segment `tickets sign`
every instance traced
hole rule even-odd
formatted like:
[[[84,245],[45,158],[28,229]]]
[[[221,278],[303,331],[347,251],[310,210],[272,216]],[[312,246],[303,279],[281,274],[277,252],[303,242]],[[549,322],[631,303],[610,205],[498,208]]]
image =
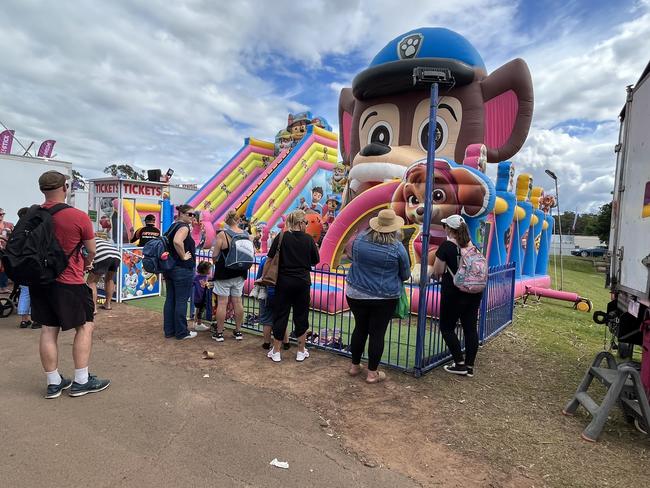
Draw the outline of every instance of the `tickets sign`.
[[[95,182],[95,196],[101,197],[104,196],[108,196],[119,197],[120,183],[122,187],[122,198],[149,198],[158,200],[162,199],[163,193],[162,186],[143,182],[142,183],[130,182],[109,181],[107,182]]]
[[[154,185],[145,183],[128,183],[124,182],[122,187],[123,189],[123,196],[147,197],[151,197],[162,198],[162,187],[158,185]]]

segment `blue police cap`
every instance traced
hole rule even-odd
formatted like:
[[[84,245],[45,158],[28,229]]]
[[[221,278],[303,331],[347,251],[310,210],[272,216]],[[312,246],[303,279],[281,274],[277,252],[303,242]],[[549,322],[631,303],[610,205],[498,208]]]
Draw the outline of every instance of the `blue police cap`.
[[[352,89],[354,96],[361,100],[423,88],[413,86],[413,70],[417,67],[433,67],[449,69],[454,78],[454,86],[465,86],[474,80],[475,69],[486,71],[483,60],[475,48],[462,35],[445,28],[422,28],[413,30],[395,38],[386,45],[374,58],[367,69],[358,74],[353,80]]]

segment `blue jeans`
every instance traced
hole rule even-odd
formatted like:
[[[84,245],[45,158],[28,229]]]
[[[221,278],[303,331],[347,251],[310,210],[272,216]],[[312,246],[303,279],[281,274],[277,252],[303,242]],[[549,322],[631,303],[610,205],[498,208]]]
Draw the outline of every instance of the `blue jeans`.
[[[0,289],[5,288],[7,287],[8,283],[8,278],[5,272],[3,271],[1,272],[0,273]]]
[[[20,292],[19,299],[17,307],[17,311],[18,315],[30,315],[30,301],[29,286],[20,285]]]
[[[194,275],[194,270],[177,266],[164,275],[166,286],[166,298],[164,306],[164,331],[165,337],[171,337],[175,336],[178,339],[182,339],[189,334],[187,326],[187,307],[191,292]]]

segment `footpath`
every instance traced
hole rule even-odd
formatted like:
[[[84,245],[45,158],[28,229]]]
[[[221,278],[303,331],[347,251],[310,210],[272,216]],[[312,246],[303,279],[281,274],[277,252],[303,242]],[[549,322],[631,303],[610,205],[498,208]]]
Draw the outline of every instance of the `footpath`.
[[[102,341],[95,341],[91,364],[91,373],[112,379],[112,385],[103,392],[73,399],[65,393],[57,399],[44,400],[45,382],[38,355],[39,330],[19,329],[17,315],[0,320],[0,473],[1,485],[10,488],[42,486],[51,487],[301,487],[414,487],[419,485],[402,475],[381,467],[367,467],[343,451],[336,438],[330,437],[320,428],[318,415],[301,405],[267,391],[233,381],[221,372],[212,372],[207,379],[196,372],[175,366],[147,361]],[[71,348],[74,332],[67,332],[60,335],[60,372],[69,378],[73,375]],[[288,470],[268,465],[273,458],[290,463]]]

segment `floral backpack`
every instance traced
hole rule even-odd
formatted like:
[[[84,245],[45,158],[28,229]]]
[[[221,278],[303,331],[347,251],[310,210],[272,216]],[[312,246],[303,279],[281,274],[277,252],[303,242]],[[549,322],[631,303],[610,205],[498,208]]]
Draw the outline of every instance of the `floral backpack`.
[[[464,292],[473,294],[480,293],[485,289],[488,278],[488,268],[487,261],[483,254],[474,246],[471,245],[463,249],[460,249],[460,253],[457,272],[455,274],[450,270],[448,271],[452,274],[454,285]]]

